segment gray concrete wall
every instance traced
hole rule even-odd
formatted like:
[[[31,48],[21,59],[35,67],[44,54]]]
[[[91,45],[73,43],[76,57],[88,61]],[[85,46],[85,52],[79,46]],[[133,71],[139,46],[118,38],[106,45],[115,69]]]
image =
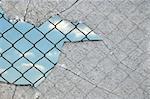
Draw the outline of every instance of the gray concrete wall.
[[[10,18],[14,18],[18,17],[25,20],[37,25],[44,21],[52,15],[56,14],[60,14],[62,18],[68,19],[72,21],[79,20],[83,21],[93,29],[97,34],[102,35],[103,41],[94,42],[74,43],[66,43],[63,49],[63,53],[60,58],[59,63],[55,67],[50,73],[47,79],[36,88],[32,88],[28,86],[21,87],[17,86],[0,83],[0,99],[150,99],[150,53],[150,42],[149,44],[150,36],[150,0],[2,0],[1,3],[2,6],[7,13]]]

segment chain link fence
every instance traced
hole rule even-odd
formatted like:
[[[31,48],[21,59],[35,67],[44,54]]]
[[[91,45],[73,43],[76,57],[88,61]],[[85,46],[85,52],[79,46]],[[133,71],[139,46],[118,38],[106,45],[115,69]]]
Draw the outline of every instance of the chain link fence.
[[[9,83],[19,85],[26,85],[37,86],[43,79],[47,77],[48,73],[57,63],[60,52],[61,54],[61,49],[63,46],[64,42],[68,42],[89,41],[100,40],[100,38],[89,28],[85,25],[81,23],[76,22],[72,23],[66,20],[62,20],[58,15],[52,17],[48,20],[37,27],[32,24],[25,22],[22,20],[11,20],[6,17],[4,13],[0,13],[0,41],[1,45],[0,46],[1,50],[0,57],[0,70],[1,68],[0,76],[0,80]]]

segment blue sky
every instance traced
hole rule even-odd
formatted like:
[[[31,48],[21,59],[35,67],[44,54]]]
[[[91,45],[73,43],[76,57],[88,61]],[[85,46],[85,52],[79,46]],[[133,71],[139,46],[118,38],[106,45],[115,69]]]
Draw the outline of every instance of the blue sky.
[[[62,53],[58,50],[61,50],[64,44],[64,42],[78,42],[82,40],[85,41],[90,40],[92,41],[97,40],[101,40],[101,38],[96,34],[88,27],[85,24],[76,22],[74,24],[66,20],[61,19],[58,15],[52,17],[48,20],[38,27],[36,27],[33,25],[27,22],[22,21],[22,20],[17,22],[16,24],[13,24],[17,21],[13,20],[9,20],[4,14],[5,18],[3,16],[2,18],[3,10],[0,9],[0,54],[4,57],[0,57],[0,72],[2,76],[2,77],[0,75],[0,81],[5,82],[6,82],[3,78],[4,78],[10,83],[12,83],[20,85],[32,85],[32,83],[36,83],[35,84],[34,86],[38,86],[39,83],[44,80],[43,74],[47,73],[46,76],[48,75],[48,71],[58,62],[60,53]],[[14,47],[12,47],[12,44],[14,44]],[[36,81],[40,79],[40,81],[36,82]],[[15,28],[11,27],[14,25]],[[23,75],[25,77],[22,77],[22,73]],[[74,26],[77,25],[77,28]],[[46,59],[44,56],[45,53]],[[6,71],[4,70],[9,69]],[[31,69],[28,71],[26,70]],[[56,24],[56,29],[55,27]]]

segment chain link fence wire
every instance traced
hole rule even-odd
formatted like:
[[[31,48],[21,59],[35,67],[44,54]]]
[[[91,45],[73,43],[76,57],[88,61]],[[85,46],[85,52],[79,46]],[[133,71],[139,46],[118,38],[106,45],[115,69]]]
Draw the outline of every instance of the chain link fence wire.
[[[53,69],[56,64],[57,64],[59,56],[62,52],[61,50],[65,42],[74,42],[93,41],[97,41],[102,39],[96,34],[87,26],[82,23],[78,22],[70,22],[66,20],[61,19],[59,15],[58,15],[51,17],[39,26],[36,26],[28,22],[24,22],[24,21],[20,19],[18,20],[12,20],[7,17],[4,13],[3,10],[0,10],[0,81],[5,83],[18,85],[20,86],[25,85],[29,85],[34,87],[38,86],[38,84],[46,78],[51,69]]]

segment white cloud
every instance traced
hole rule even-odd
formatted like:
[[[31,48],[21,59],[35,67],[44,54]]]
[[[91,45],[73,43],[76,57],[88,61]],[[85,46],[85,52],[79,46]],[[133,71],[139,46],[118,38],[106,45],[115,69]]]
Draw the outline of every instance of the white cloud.
[[[0,75],[2,72],[4,72],[3,74],[6,74],[7,73],[7,71],[5,71],[5,69],[0,69]],[[4,72],[5,71],[5,72]]]
[[[35,67],[36,67],[41,70],[44,71],[45,69],[43,65],[36,64]]]
[[[54,29],[54,25],[50,24],[49,23],[48,28],[52,29],[53,27]]]
[[[57,52],[52,53],[55,55],[56,55],[59,53]]]
[[[23,62],[22,67],[33,67],[33,64],[31,63],[24,63]],[[45,69],[43,65],[35,64],[35,68],[36,67],[41,70],[44,71]]]
[[[22,66],[25,67],[32,67],[34,65],[31,63],[23,63]]]
[[[85,35],[81,32],[77,30],[74,30],[74,33],[76,37],[80,37]]]
[[[50,52],[46,55],[50,56],[54,55]]]
[[[24,55],[20,53],[19,52],[19,56],[22,57]]]
[[[63,21],[57,25],[57,28],[62,29],[68,27],[70,24],[71,23],[67,21]]]
[[[80,30],[80,31],[77,30],[75,28],[74,33],[76,37],[81,37],[81,36],[85,36],[83,34],[84,33],[86,36],[88,33],[94,35],[95,33],[94,32],[91,32],[91,29],[80,21],[79,21],[78,29]],[[58,29],[61,30],[63,33],[68,33],[69,30],[73,29],[73,25],[71,24],[71,22],[64,20],[58,24],[58,25],[56,26]],[[84,32],[82,33],[82,32]],[[81,32],[80,32],[81,31]]]
[[[1,47],[0,49],[0,53],[2,53],[3,49]]]
[[[24,54],[25,57],[29,57],[35,55],[31,52],[28,52]]]
[[[72,23],[68,22],[70,21],[63,20],[63,21],[59,23],[56,27],[58,29],[64,33],[68,33],[70,30],[74,28]]]
[[[28,52],[24,54],[25,58],[26,57],[30,57],[34,55],[32,52]],[[19,54],[19,56],[23,56],[24,55],[23,54]]]
[[[50,52],[46,55],[52,57],[54,55],[58,55],[59,54],[58,51],[54,51]]]
[[[89,33],[89,35],[95,36],[99,36],[97,34],[92,31],[92,32]]]
[[[0,73],[2,73],[4,70],[5,69],[0,69]]]
[[[91,30],[90,28],[86,26],[81,26],[83,27],[79,27],[81,31],[85,34],[87,34],[92,31]]]

